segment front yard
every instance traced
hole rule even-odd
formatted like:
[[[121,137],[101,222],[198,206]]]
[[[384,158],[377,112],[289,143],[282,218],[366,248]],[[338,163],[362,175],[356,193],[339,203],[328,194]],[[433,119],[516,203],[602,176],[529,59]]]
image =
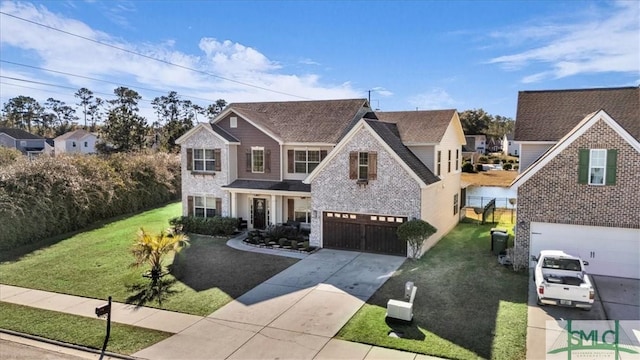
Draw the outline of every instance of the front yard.
[[[527,273],[517,273],[497,263],[497,258],[490,253],[489,230],[493,226],[461,223],[418,261],[407,260],[395,276],[388,280],[340,331],[337,337],[347,340],[454,359],[525,359],[527,314]],[[386,303],[390,298],[401,299],[406,281],[413,281],[418,288],[414,306],[414,321],[410,324],[401,324],[385,321]],[[404,334],[402,338],[393,338],[387,335],[393,330]]]
[[[27,253],[3,254],[0,265],[0,283],[93,298],[106,299],[110,294],[114,301],[122,302],[131,301],[135,303],[144,298],[146,285],[150,281],[140,275],[148,268],[130,268],[133,259],[130,250],[140,226],[155,234],[166,227],[170,218],[180,215],[181,207],[180,202],[106,224],[96,229],[80,233],[58,242]],[[175,260],[168,256],[166,263],[171,265],[172,273],[164,278],[170,285],[165,291],[161,306],[155,301],[148,301],[143,305],[197,315],[208,315],[229,302],[297,261],[294,259],[235,250],[226,246],[226,239],[203,236],[191,236],[191,246],[180,253]]]

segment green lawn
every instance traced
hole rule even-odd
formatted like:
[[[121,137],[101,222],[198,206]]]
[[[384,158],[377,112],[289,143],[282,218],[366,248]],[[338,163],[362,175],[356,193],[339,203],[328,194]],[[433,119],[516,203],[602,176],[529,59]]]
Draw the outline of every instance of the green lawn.
[[[176,203],[120,220],[111,222],[21,255],[4,255],[0,267],[0,283],[94,298],[105,299],[111,294],[114,301],[139,303],[146,293],[145,286],[149,280],[140,276],[148,268],[130,268],[133,258],[129,250],[140,227],[155,233],[169,226],[168,220],[181,214],[181,203]],[[190,247],[184,250],[174,259],[168,258],[166,263],[171,265],[172,273],[164,278],[171,285],[166,291],[161,306],[155,301],[146,301],[143,305],[198,315],[207,315],[294,263],[296,259],[240,251],[226,247],[226,239],[192,235]]]
[[[338,337],[347,340],[454,359],[525,359],[527,314],[527,277],[525,273],[517,273],[498,264],[495,256],[490,254],[489,230],[493,226],[461,223],[420,259],[406,261],[395,276],[388,280],[353,318],[339,332]],[[414,321],[408,325],[385,321],[386,303],[389,298],[402,298],[405,281],[413,281],[419,289],[414,304]],[[404,339],[391,338],[387,335],[392,330],[404,332]]]
[[[32,308],[0,301],[0,328],[31,334],[64,342],[101,350],[106,332],[106,322],[102,320],[67,314],[46,310]],[[123,354],[132,354],[164,339],[173,334],[121,324],[112,323],[109,343],[107,347],[107,351]]]

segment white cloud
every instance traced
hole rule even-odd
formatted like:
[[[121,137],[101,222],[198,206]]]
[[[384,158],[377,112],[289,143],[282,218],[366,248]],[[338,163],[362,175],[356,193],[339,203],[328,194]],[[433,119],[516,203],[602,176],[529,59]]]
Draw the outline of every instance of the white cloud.
[[[308,58],[307,58],[299,60],[299,63],[305,65],[321,65],[320,63]]]
[[[43,6],[36,6],[32,4],[6,1],[0,4],[0,9],[4,12],[87,38],[127,50],[126,52],[68,35],[7,16],[0,15],[0,42],[4,60],[17,62],[73,74],[112,81],[137,90],[148,101],[161,94],[135,88],[151,88],[166,92],[173,90],[184,96],[211,99],[209,103],[221,98],[229,102],[248,101],[351,98],[362,97],[361,92],[353,89],[350,83],[325,84],[318,74],[300,74],[290,73],[277,61],[271,59],[256,49],[230,40],[219,41],[213,38],[202,38],[198,44],[202,53],[184,53],[175,49],[175,41],[167,40],[161,43],[131,43],[95,29],[81,21],[53,13]],[[117,86],[71,76],[32,70],[32,78],[45,78],[50,82],[79,88],[86,87],[95,92],[112,93]],[[147,117],[152,116],[147,102],[140,105]],[[134,52],[162,60],[158,61],[132,54]],[[208,105],[205,101],[191,100],[202,105]],[[3,86],[3,99],[9,94]],[[9,68],[8,64],[0,64],[0,69]],[[69,90],[72,103],[74,90]],[[128,6],[121,11],[133,11]],[[51,88],[59,93],[65,90]],[[248,87],[237,82],[254,85]],[[231,79],[236,82],[226,81],[222,78]]]
[[[527,83],[588,73],[620,72],[625,73],[640,73],[640,7],[636,1],[622,1],[615,4],[614,9],[608,13],[604,8],[597,11],[591,11],[577,22],[561,24],[545,24],[525,27],[492,34],[493,38],[506,41],[507,45],[534,44],[529,49],[511,54],[494,57],[489,63],[499,64],[505,69],[510,71],[521,70],[536,64],[547,68],[542,71],[525,76],[522,81]]]
[[[457,103],[444,89],[438,88],[434,88],[429,91],[415,95],[409,98],[408,101],[410,105],[420,110],[428,110],[445,109],[453,107]]]
[[[374,92],[379,95],[384,97],[388,97],[393,95],[393,92],[392,92],[388,90],[383,87],[375,87],[370,90],[373,92]]]

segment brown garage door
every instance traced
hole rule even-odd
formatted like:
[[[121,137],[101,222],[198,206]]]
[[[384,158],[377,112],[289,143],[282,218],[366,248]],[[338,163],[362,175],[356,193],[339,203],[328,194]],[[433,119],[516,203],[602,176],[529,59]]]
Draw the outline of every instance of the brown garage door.
[[[337,212],[324,212],[323,217],[323,247],[328,248],[406,256],[406,244],[398,239],[396,233],[397,227],[406,221],[407,217]]]

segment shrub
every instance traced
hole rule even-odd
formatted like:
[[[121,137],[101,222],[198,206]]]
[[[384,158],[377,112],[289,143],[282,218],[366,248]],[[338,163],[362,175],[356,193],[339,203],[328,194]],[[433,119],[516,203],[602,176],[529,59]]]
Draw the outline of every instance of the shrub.
[[[511,165],[513,164],[507,163],[503,165],[503,169],[506,170],[511,170],[513,166]]]
[[[499,159],[494,159],[493,162],[493,164],[500,164],[501,162],[501,160]]]
[[[158,206],[178,199],[180,191],[180,164],[178,156],[159,153],[157,154],[121,154],[117,156],[61,156],[55,157],[41,156],[29,161],[22,161],[18,159],[12,164],[0,167],[0,223],[2,227],[0,234],[0,249],[10,249],[83,228],[94,222],[120,215],[132,213]]]
[[[437,229],[427,222],[420,219],[416,219],[412,220],[409,220],[398,227],[397,232],[398,237],[401,241],[405,241],[409,245],[410,257],[415,258],[420,254],[424,241],[437,232]]]
[[[473,163],[472,165],[470,162],[467,162],[462,165],[462,172],[473,173],[474,171]]]
[[[509,159],[507,162],[511,164],[515,163],[514,162],[514,160],[513,159]]]
[[[270,225],[266,230],[266,236],[270,237],[274,239],[279,239],[284,238],[292,240],[302,240],[302,235],[300,231],[296,228],[291,226],[279,225]]]
[[[480,156],[478,160],[480,163],[484,163],[484,164],[488,163],[488,158],[485,156]]]
[[[174,218],[169,221],[170,225],[178,232],[192,233],[197,234],[215,236],[228,236],[234,234],[237,228],[238,221],[237,218],[215,216],[211,218],[206,218],[191,216],[183,216]]]
[[[19,150],[11,148],[0,146],[0,166],[5,166],[10,165],[21,159],[26,159]]]
[[[513,168],[514,170],[518,170],[519,169],[519,165],[515,165]]]

